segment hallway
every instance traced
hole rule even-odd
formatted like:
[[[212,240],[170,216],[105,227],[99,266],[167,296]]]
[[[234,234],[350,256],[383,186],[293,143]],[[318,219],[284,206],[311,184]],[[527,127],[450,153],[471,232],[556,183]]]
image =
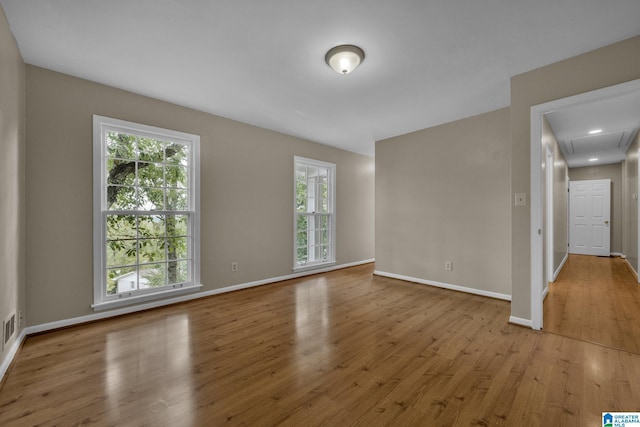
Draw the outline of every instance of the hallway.
[[[544,302],[544,331],[635,353],[640,355],[640,286],[623,259],[571,254],[556,281],[549,284],[549,293]]]

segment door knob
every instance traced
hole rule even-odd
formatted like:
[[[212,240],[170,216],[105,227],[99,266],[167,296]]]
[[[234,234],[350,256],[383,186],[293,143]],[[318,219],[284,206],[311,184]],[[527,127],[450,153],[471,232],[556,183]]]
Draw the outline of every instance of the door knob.
[[[609,224],[609,221],[607,220],[603,222],[606,224]]]

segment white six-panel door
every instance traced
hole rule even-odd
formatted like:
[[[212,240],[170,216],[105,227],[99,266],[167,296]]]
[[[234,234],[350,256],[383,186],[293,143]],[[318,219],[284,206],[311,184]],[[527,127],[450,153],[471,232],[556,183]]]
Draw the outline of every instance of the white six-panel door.
[[[610,256],[610,180],[606,179],[599,180],[570,181],[570,253],[603,256]]]

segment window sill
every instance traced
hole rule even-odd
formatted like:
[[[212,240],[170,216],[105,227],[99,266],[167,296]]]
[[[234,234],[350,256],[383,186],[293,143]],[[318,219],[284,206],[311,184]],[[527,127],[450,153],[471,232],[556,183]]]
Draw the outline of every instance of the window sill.
[[[156,292],[154,293],[128,297],[123,297],[116,300],[111,300],[90,305],[94,311],[99,311],[112,309],[135,304],[169,298],[200,290],[202,288],[202,284],[198,284],[179,288]]]
[[[324,269],[322,268],[330,267],[336,265],[336,261],[330,261],[326,262],[315,264],[298,267],[294,267],[293,270],[295,272],[302,272],[311,270]]]

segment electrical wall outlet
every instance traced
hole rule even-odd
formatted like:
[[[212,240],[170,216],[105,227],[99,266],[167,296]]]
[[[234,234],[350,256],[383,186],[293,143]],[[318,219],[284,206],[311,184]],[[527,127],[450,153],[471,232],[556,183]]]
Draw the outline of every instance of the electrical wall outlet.
[[[523,207],[527,206],[527,197],[526,193],[515,193],[515,206],[518,207]]]
[[[452,271],[452,261],[447,260],[446,262],[445,260],[445,265],[444,267],[446,271]]]
[[[237,272],[239,270],[239,266],[237,262],[232,262],[231,265],[231,271],[233,272]]]

